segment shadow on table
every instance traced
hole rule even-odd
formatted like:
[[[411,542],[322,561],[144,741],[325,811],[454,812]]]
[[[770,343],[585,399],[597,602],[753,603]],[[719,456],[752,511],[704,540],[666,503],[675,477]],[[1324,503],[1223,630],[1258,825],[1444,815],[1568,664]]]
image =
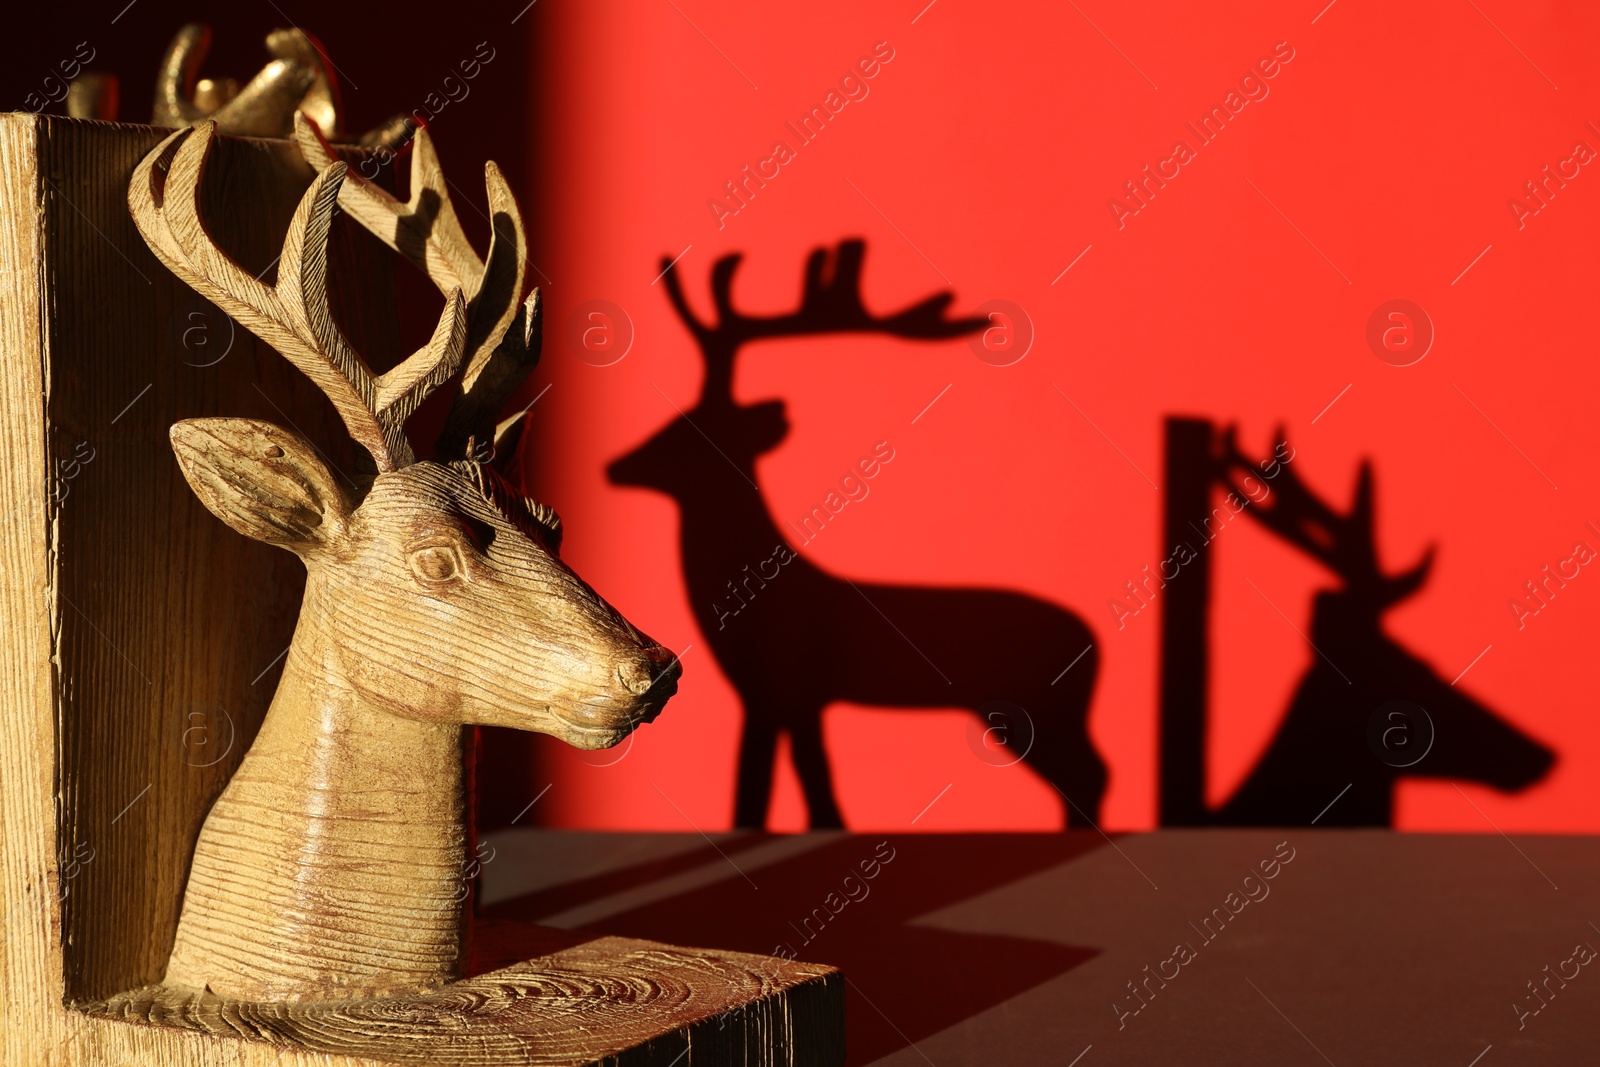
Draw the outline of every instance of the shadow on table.
[[[790,946],[800,959],[838,965],[846,976],[848,1063],[867,1064],[978,1014],[1066,972],[1097,955],[1099,950],[1009,935],[956,932],[918,923],[920,918],[1082,856],[1106,843],[1099,835],[1075,832],[1061,835],[871,835],[840,837],[800,854],[739,873],[740,853],[774,838],[756,833],[723,840],[719,844],[537,891],[484,909],[485,919],[533,921],[709,863],[723,864],[728,876],[710,885],[619,911],[585,925],[590,932],[758,953]]]

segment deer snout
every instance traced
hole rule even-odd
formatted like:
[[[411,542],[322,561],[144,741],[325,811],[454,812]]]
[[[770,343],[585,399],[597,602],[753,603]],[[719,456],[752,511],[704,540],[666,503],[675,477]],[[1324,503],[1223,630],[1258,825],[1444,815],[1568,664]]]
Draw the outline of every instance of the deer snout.
[[[583,747],[606,747],[619,741],[637,726],[651,721],[659,714],[667,700],[676,693],[681,670],[673,653],[662,646],[652,644],[630,649],[620,655],[600,693],[578,705],[551,708],[556,717],[581,731],[580,739],[571,741]]]
[[[630,693],[636,696],[641,696],[647,692],[656,679],[646,664],[635,661],[629,661],[617,666],[616,675],[618,682]]]
[[[654,719],[668,699],[676,693],[681,672],[677,656],[663,646],[651,645],[641,650],[641,655],[622,661],[616,668],[616,681],[627,693],[641,701],[639,722],[648,722]]]

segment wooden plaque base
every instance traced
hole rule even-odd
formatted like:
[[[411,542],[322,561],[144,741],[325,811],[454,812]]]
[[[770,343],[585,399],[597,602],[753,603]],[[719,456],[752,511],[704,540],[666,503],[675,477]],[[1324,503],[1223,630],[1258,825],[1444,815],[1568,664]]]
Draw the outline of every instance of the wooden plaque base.
[[[128,213],[126,188],[133,168],[163,135],[149,127],[0,114],[0,633],[0,893],[5,915],[0,951],[0,1063],[8,1067],[351,1067],[380,1064],[834,1065],[843,1061],[842,978],[829,968],[732,953],[563,934],[475,930],[475,941],[498,955],[434,996],[315,1005],[242,1004],[160,988],[198,827],[253,738],[272,694],[298,611],[304,572],[291,555],[241,537],[207,513],[184,482],[166,436],[178,419],[222,415],[260,418],[294,428],[316,443],[333,468],[354,471],[350,446],[327,399],[285,361],[199,298],[149,254]],[[223,249],[269,282],[292,209],[313,175],[290,143],[220,138],[208,175],[202,210]],[[346,333],[384,369],[399,358],[391,253],[358,228],[335,220],[335,314]]]
[[[691,949],[620,937],[583,938],[560,931],[533,929],[561,946],[532,959],[465,980],[428,996],[295,1005],[247,1003],[156,985],[76,1007],[91,1016],[269,1043],[262,1052],[307,1051],[358,1057],[361,1062],[478,1067],[587,1067],[592,1064],[669,1067],[675,1063],[760,1065],[837,1064],[843,1061],[842,977],[832,968],[740,953]]]

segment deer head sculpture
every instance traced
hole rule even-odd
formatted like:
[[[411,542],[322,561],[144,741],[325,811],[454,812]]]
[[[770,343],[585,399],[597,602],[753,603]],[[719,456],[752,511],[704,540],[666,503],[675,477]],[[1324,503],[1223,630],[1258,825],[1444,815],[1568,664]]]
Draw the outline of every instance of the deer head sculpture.
[[[1394,785],[1403,776],[1439,777],[1481,782],[1503,790],[1523,789],[1543,777],[1554,762],[1553,752],[1435,673],[1433,668],[1383,633],[1382,615],[1423,587],[1434,561],[1431,547],[1415,565],[1399,573],[1385,573],[1378,560],[1374,524],[1374,483],[1370,463],[1361,463],[1350,510],[1342,514],[1317,497],[1288,465],[1252,461],[1241,453],[1230,430],[1224,440],[1223,478],[1263,527],[1333,571],[1342,585],[1315,594],[1309,638],[1317,657],[1299,686],[1279,732],[1251,776],[1218,815],[1223,823],[1269,825],[1308,818],[1348,786],[1350,792],[1328,810],[1322,824],[1392,826]],[[1402,751],[1374,751],[1369,731],[1372,718],[1393,702],[1423,709],[1432,730],[1412,721],[1391,736],[1415,748]],[[1254,488],[1235,480],[1236,473],[1258,479],[1274,468],[1278,473]],[[1276,456],[1288,451],[1280,431]]]
[[[583,749],[610,746],[653,717],[676,688],[675,657],[632,627],[559,560],[560,522],[548,507],[525,498],[479,457],[520,428],[520,417],[496,426],[495,414],[538,361],[539,293],[521,301],[526,251],[519,211],[496,165],[485,168],[495,229],[486,261],[479,259],[461,231],[426,130],[418,132],[409,204],[348,174],[302,115],[296,126],[303,152],[319,171],[291,220],[273,286],[253,278],[211,242],[199,213],[199,196],[215,126],[179,131],[150,154],[134,172],[128,201],[139,230],[157,257],[179,277],[279,351],[319,386],[377,470],[358,499],[299,434],[249,418],[198,418],[173,425],[170,438],[183,473],[202,503],[237,532],[296,552],[308,570],[303,606],[281,681],[257,738],[200,831],[166,981],[245,1000],[322,1000],[416,992],[456,976],[463,935],[463,873],[469,834],[463,770],[464,726],[489,724],[547,733]],[[448,299],[428,344],[389,371],[376,375],[345,339],[329,314],[328,242],[336,205],[424,270]],[[452,408],[432,459],[418,461],[402,427],[423,399],[456,377]]]

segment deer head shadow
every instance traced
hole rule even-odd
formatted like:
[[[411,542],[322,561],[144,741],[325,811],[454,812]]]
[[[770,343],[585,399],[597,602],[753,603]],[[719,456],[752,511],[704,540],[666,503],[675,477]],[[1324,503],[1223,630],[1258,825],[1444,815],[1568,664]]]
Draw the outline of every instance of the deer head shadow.
[[[1060,791],[1070,821],[1097,820],[1108,772],[1085,732],[1085,722],[1098,664],[1093,635],[1079,617],[1045,601],[1001,590],[886,585],[834,575],[796,552],[860,506],[896,452],[888,439],[872,444],[836,487],[819,486],[819,504],[782,526],[773,518],[757,480],[756,459],[785,441],[790,428],[782,401],[740,405],[732,392],[735,357],[743,347],[761,339],[870,332],[929,344],[983,329],[986,320],[945,318],[953,295],[941,292],[894,314],[876,316],[863,306],[860,289],[864,242],[846,239],[834,253],[819,248],[808,257],[799,309],[773,316],[749,316],[735,310],[731,286],[741,256],[727,255],[713,266],[710,289],[717,320],[705,323],[691,310],[673,264],[662,267],[669,299],[697,344],[706,372],[698,402],[607,469],[612,483],[665,492],[680,508],[682,564],[691,606],[706,643],[740,696],[744,711],[735,811],[737,827],[765,826],[777,740],[787,734],[813,828],[843,825],[821,729],[821,711],[836,700],[888,708],[965,707],[983,716],[988,747],[974,754],[995,763],[1025,762]]]
[[[1241,512],[1339,577],[1339,586],[1315,594],[1309,635],[1313,664],[1298,684],[1275,737],[1242,786],[1215,812],[1203,812],[1203,792],[1190,798],[1198,821],[1229,825],[1268,825],[1314,821],[1325,826],[1393,826],[1395,785],[1405,777],[1430,777],[1482,783],[1504,791],[1522,790],[1546,776],[1555,754],[1469,695],[1383,631],[1382,615],[1424,588],[1435,556],[1431,546],[1416,564],[1396,574],[1383,570],[1377,557],[1373,475],[1370,461],[1360,464],[1349,511],[1341,512],[1315,495],[1296,473],[1293,453],[1280,430],[1272,458],[1256,462],[1239,452],[1231,429],[1215,437],[1209,425],[1177,420],[1179,433],[1202,427],[1198,440],[1212,439],[1216,449],[1190,452],[1188,469],[1168,471],[1168,481],[1197,479],[1228,490],[1225,503],[1199,522],[1209,529]],[[1203,570],[1174,582],[1188,599],[1209,597]],[[1206,655],[1204,640],[1188,643],[1190,657]],[[1164,760],[1164,790],[1172,785]],[[1184,666],[1169,656],[1164,667]],[[1189,766],[1203,766],[1203,754]],[[1203,786],[1203,772],[1191,780]]]

